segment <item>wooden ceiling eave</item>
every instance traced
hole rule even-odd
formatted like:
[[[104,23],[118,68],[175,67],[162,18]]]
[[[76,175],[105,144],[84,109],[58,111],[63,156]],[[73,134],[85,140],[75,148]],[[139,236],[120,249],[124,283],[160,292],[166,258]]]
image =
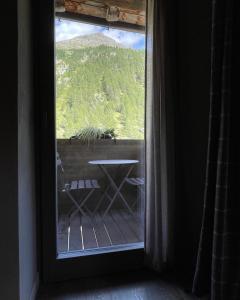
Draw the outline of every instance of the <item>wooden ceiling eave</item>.
[[[88,0],[56,0],[56,12],[61,12],[61,16],[65,14],[69,16],[70,15],[75,16],[75,20],[79,14],[80,19],[82,16],[86,16],[90,21],[91,17],[105,20],[106,25],[112,26],[122,23],[126,25],[126,27],[135,27],[144,30],[145,26],[145,0],[108,0],[96,0],[92,1]],[[112,7],[117,8],[117,21],[106,21],[109,7],[110,8]]]
[[[91,5],[98,7],[109,7],[114,6],[119,8],[120,10],[127,11],[130,13],[136,14],[140,14],[144,15],[145,13],[146,0],[71,0],[81,4],[83,3]]]

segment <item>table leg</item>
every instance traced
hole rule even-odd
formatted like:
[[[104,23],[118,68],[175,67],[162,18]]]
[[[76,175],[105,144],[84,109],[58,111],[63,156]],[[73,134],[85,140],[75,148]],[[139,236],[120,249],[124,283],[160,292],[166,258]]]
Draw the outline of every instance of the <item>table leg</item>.
[[[100,168],[104,174],[105,174],[114,190],[115,190],[115,194],[114,195],[111,199],[109,204],[106,210],[105,211],[103,216],[105,216],[108,212],[112,206],[117,196],[119,196],[122,200],[124,204],[131,214],[133,214],[133,212],[131,208],[128,204],[121,192],[121,190],[124,184],[126,176],[127,177],[128,177],[132,170],[134,166],[132,165],[129,169],[126,175],[123,179],[119,186],[117,186],[112,177],[107,170],[103,165],[99,165]]]
[[[101,205],[105,197],[106,197],[110,200],[111,200],[110,196],[108,194],[108,190],[109,190],[111,186],[110,182],[105,189],[100,199],[93,212],[93,214],[97,212]],[[117,174],[119,170],[120,170],[121,166],[122,165],[118,166],[117,171],[118,169]]]
[[[107,197],[107,191],[108,191],[110,187],[110,183],[105,189],[98,203],[93,212],[93,214],[97,212],[101,205],[105,197],[106,195]]]

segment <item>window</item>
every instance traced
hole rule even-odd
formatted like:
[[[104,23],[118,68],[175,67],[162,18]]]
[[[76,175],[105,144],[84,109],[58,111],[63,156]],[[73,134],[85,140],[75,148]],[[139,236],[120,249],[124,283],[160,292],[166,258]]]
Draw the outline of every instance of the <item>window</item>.
[[[56,113],[57,177],[57,249],[59,254],[69,254],[73,252],[83,255],[93,251],[116,251],[133,247],[143,247],[144,180],[144,162],[145,76],[145,36],[141,33],[134,32],[60,19],[55,19],[56,53],[55,61],[56,93],[55,109]]]

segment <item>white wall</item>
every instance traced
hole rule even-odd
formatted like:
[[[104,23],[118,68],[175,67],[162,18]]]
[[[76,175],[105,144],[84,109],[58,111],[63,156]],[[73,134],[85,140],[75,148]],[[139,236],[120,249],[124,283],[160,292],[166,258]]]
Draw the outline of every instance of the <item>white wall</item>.
[[[30,17],[29,6],[30,0],[12,0],[5,3],[4,10],[1,15],[1,73],[4,80],[1,80],[0,137],[1,142],[0,149],[0,242],[0,299],[9,300],[29,300],[37,274],[36,243],[36,227],[34,169],[33,110],[33,89],[31,68],[32,64],[30,52],[30,28],[29,23]]]
[[[20,278],[20,300],[27,300],[34,291],[32,291],[37,283],[37,260],[36,237],[36,201],[35,188],[34,135],[34,111],[33,66],[33,25],[31,21],[32,16],[31,5],[32,0],[22,0],[18,2],[18,181],[19,225],[19,256]]]

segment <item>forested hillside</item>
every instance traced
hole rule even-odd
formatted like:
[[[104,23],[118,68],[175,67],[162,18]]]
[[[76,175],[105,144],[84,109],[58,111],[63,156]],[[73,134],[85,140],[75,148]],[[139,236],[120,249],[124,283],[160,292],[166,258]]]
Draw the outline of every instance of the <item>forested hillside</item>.
[[[56,92],[57,138],[68,138],[77,134],[80,129],[90,127],[105,129],[114,128],[118,138],[142,139],[144,135],[143,129],[144,125],[144,50],[135,50],[126,48],[116,44],[116,42],[108,38],[106,40],[102,35],[97,43],[96,34],[92,37],[85,38],[85,43],[80,37],[74,40],[57,43],[56,52]]]

